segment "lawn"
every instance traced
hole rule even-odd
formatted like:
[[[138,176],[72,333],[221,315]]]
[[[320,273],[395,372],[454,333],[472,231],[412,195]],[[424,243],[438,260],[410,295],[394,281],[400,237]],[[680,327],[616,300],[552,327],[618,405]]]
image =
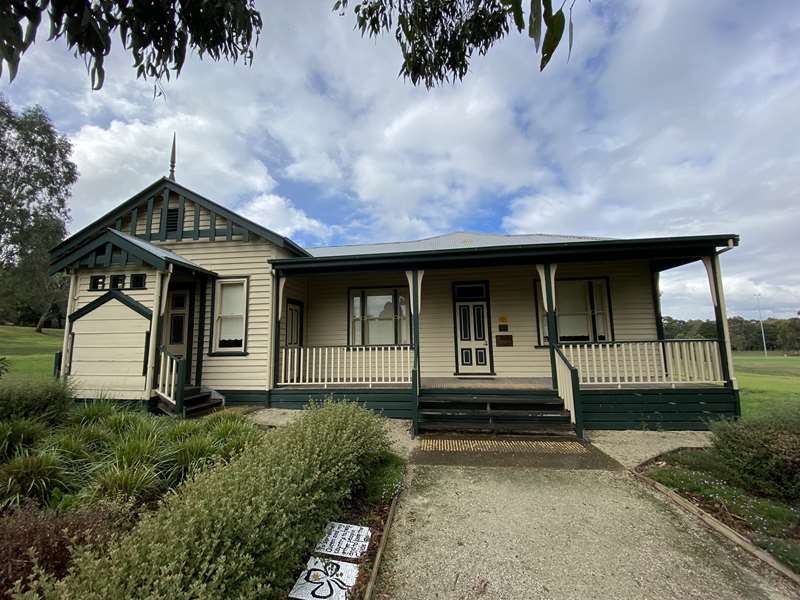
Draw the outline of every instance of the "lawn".
[[[33,327],[5,326],[0,326],[0,357],[4,356],[8,358],[10,369],[8,375],[9,379],[14,378],[45,378],[52,375],[54,358],[55,353],[62,349],[63,335],[63,329],[46,329],[41,333],[36,333]]]
[[[741,404],[743,417],[756,416],[776,412],[781,412],[787,408],[800,406],[800,356],[786,356],[774,353],[766,357],[761,352],[736,352],[734,356],[735,373],[741,389]]]

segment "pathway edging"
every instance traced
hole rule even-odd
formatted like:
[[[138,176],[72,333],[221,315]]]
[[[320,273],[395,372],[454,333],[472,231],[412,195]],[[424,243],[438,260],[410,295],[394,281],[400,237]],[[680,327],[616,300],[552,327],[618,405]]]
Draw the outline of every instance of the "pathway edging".
[[[723,536],[791,581],[796,585],[800,586],[800,576],[794,572],[787,566],[762,549],[753,544],[750,540],[693,503],[662,484],[632,469],[627,470],[633,477],[659,492],[678,507],[698,517],[705,525]]]
[[[376,555],[372,570],[363,598],[363,600],[371,600],[374,592],[375,585],[381,562],[384,549],[386,545],[394,518],[395,511],[398,500],[401,494],[396,494],[393,500],[387,518]]]

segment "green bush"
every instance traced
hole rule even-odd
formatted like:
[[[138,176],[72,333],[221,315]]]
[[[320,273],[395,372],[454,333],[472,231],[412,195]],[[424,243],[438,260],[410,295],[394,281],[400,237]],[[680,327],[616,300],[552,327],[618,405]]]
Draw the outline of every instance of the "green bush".
[[[344,502],[354,489],[361,486],[389,446],[381,418],[351,403],[328,404],[308,410],[297,422],[262,436],[228,464],[202,473],[184,484],[179,494],[167,496],[159,510],[145,515],[134,530],[101,552],[83,548],[76,553],[68,576],[59,582],[43,576],[37,586],[42,597],[95,599],[136,597],[143,598],[285,598],[310,549],[320,536],[327,521],[339,516]]]
[[[119,414],[122,409],[119,404],[113,402],[108,400],[100,399],[101,400],[87,401],[77,407],[70,413],[69,418],[70,422],[83,425],[95,423],[100,423]]]
[[[28,498],[34,499],[44,505],[48,502],[52,493],[57,489],[64,491],[74,488],[74,483],[70,479],[62,461],[54,454],[42,452],[34,453],[25,451],[13,457],[6,463],[0,466],[0,506],[16,506],[21,504]]]
[[[734,421],[723,421],[712,425],[714,450],[726,466],[731,478],[743,488],[759,495],[790,500],[800,499],[800,409],[788,413]]]
[[[166,488],[165,482],[160,478],[156,468],[152,465],[134,462],[135,463],[118,463],[110,464],[95,475],[93,482],[92,497],[96,499],[102,498],[139,503],[155,500]]]
[[[55,379],[35,380],[16,379],[3,383],[0,387],[0,422],[17,417],[38,419],[51,423],[58,423],[63,421],[74,405],[74,398],[70,386],[62,380]]]
[[[21,450],[31,448],[45,436],[47,431],[46,425],[34,419],[17,417],[4,422],[0,422],[0,460],[6,460]]]

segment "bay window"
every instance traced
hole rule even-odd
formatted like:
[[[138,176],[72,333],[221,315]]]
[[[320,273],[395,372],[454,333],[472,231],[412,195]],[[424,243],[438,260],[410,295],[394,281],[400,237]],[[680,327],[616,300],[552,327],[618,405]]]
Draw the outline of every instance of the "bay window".
[[[349,293],[349,324],[348,337],[350,345],[397,345],[410,343],[410,306],[407,289],[398,288],[368,288],[366,289],[351,289]]]
[[[241,278],[217,279],[215,286],[215,295],[214,310],[216,314],[213,345],[214,351],[223,352],[245,352],[247,305],[247,278]]]
[[[609,307],[609,292],[607,280],[603,279],[557,279],[555,283],[555,299],[559,342],[600,342],[612,340]],[[545,344],[549,342],[547,314],[542,302],[540,283],[536,281],[536,290],[540,344]]]

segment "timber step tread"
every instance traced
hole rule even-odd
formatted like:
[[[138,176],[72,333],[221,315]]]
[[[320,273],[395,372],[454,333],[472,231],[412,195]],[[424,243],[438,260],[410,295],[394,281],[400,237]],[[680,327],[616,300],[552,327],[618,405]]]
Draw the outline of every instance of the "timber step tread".
[[[534,434],[575,436],[574,429],[570,423],[559,423],[545,424],[533,422],[493,423],[488,423],[464,421],[437,421],[420,423],[420,428],[427,431],[477,431],[504,432],[522,432]]]
[[[535,419],[541,419],[547,421],[569,420],[570,415],[569,411],[516,410],[490,409],[486,410],[478,409],[463,409],[455,408],[433,409],[422,408],[419,412],[422,417],[437,416],[502,416]]]
[[[528,397],[488,396],[440,396],[430,397],[422,394],[419,399],[420,403],[442,404],[447,403],[460,403],[464,404],[469,403],[477,403],[484,404],[488,403],[499,404],[523,404],[549,406],[559,406],[563,405],[563,401],[556,396],[544,399],[540,397]]]
[[[205,401],[211,397],[211,391],[204,391],[192,395],[188,395],[184,396],[184,406],[196,403]]]
[[[187,416],[196,414],[207,409],[218,407],[222,407],[223,403],[221,399],[209,399],[208,401],[191,405],[192,406],[184,406],[184,410]]]

